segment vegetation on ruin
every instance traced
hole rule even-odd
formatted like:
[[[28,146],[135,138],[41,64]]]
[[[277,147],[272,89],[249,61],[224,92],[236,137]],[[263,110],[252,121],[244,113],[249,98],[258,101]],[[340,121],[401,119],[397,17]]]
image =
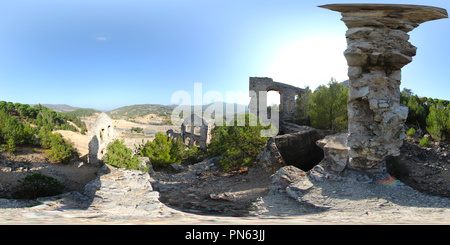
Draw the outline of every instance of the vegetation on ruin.
[[[261,151],[268,139],[267,137],[261,137],[261,131],[270,128],[270,125],[264,126],[260,123],[256,126],[250,126],[249,124],[251,117],[256,117],[253,115],[245,114],[245,126],[238,126],[238,119],[234,119],[234,126],[216,126],[211,132],[211,141],[208,147],[208,151],[212,154],[218,154],[224,157],[219,160],[220,167],[226,170],[235,170],[244,167],[251,167],[257,162],[256,157]],[[244,116],[243,114],[238,116]]]

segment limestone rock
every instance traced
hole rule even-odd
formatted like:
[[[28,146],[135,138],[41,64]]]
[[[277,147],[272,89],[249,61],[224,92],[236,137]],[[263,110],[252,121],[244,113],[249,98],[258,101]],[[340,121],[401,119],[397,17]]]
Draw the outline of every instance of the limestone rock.
[[[304,171],[293,166],[286,166],[281,168],[280,168],[276,173],[271,176],[272,185],[272,189],[275,190],[280,190],[278,189],[284,190],[290,185],[296,182],[301,181],[299,180],[305,178],[306,174]]]
[[[327,136],[323,139],[316,142],[316,144],[324,150],[324,155],[325,155],[324,159],[320,164],[326,168],[328,168],[334,171],[339,172],[343,171],[347,165],[348,159],[348,148],[346,143],[347,139],[347,133],[336,134]]]
[[[97,178],[86,185],[84,194],[93,198],[89,208],[99,208],[103,210],[108,209],[125,209],[131,212],[141,211],[150,212],[157,212],[164,205],[158,201],[159,193],[153,190],[150,182],[150,178],[149,174],[136,170],[131,170],[112,167],[112,166],[105,164],[99,172]]]
[[[410,36],[406,33],[417,27],[424,22],[448,17],[447,10],[439,8],[417,5],[383,4],[332,4],[319,7],[341,12],[342,20],[348,28],[346,35],[348,46],[344,53],[349,67],[348,71],[349,81],[349,97],[348,110],[349,130],[347,139],[349,167],[358,169],[373,170],[380,169],[383,165],[384,158],[388,156],[395,156],[399,154],[399,149],[405,136],[403,126],[407,118],[408,108],[400,104],[400,92],[401,68],[411,62],[418,49],[408,42]],[[333,159],[329,155],[327,160],[332,160],[331,169],[340,171],[345,165],[343,161]]]

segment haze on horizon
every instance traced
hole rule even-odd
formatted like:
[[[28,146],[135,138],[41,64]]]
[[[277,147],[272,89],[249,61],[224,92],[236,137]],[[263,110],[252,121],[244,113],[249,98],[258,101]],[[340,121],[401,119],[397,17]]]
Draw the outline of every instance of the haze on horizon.
[[[345,32],[347,28],[340,20],[341,14],[316,7],[320,5],[334,3],[327,1],[265,0],[197,0],[149,1],[101,0],[97,1],[83,0],[26,0],[22,1],[4,0],[0,12],[0,100],[32,104],[66,104],[76,107],[110,110],[132,104],[172,104],[171,97],[177,91],[185,91],[194,96],[194,83],[201,83],[203,94],[209,91],[216,91],[225,96],[226,91],[240,91],[247,95],[249,77],[270,77],[277,81],[303,88],[308,86],[313,90],[319,85],[328,83],[333,76],[340,82],[347,80],[347,64],[342,53],[346,48]],[[450,53],[450,46],[446,43],[450,34],[450,20],[430,21],[410,32],[412,44],[419,48],[411,63],[402,69],[402,88],[407,87],[421,96],[450,100],[450,85],[446,80],[445,72],[448,67],[446,59]],[[442,0],[429,0],[426,5],[450,9],[450,2]],[[387,3],[382,1],[347,0],[346,3]],[[225,101],[247,104],[249,98],[242,98],[238,101]],[[421,0],[411,0],[409,4],[425,4]],[[277,103],[273,98],[268,104]]]

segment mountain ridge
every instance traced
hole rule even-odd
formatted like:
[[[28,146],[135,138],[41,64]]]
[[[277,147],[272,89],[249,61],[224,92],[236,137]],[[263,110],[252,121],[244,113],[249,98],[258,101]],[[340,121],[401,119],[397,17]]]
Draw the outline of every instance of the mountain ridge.
[[[182,105],[172,104],[168,105],[156,104],[135,104],[133,105],[128,105],[104,112],[111,116],[118,117],[136,117],[143,116],[151,114],[156,114],[161,116],[165,116],[169,114],[176,108],[182,108],[185,106],[189,107],[189,105]],[[202,111],[204,111],[209,107],[217,103],[222,105],[224,115],[227,114],[226,111],[227,107],[233,108],[233,113],[242,113],[248,111],[248,105],[244,105],[235,103],[230,103],[224,102],[218,101],[220,102],[213,102],[205,105],[201,105]],[[40,104],[48,108],[58,112],[70,112],[82,109],[90,109],[92,108],[88,108],[76,107],[65,104]],[[194,111],[194,108],[199,105],[191,105],[191,111]],[[103,110],[99,110],[93,109],[92,110],[101,111]],[[33,106],[34,104],[29,105]]]

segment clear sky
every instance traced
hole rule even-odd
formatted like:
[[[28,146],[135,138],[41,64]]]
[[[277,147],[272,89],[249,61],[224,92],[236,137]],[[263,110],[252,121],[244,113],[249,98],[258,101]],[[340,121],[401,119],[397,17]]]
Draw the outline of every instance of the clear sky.
[[[450,1],[442,0],[377,1],[351,0],[341,1],[255,0],[1,0],[0,17],[0,100],[24,103],[63,104],[107,110],[134,104],[171,104],[172,94],[180,89],[194,95],[194,83],[201,83],[203,92],[217,91],[225,96],[225,91],[242,91],[248,94],[249,76],[271,77],[276,81],[300,87],[310,86],[313,90],[319,85],[328,83],[332,76],[341,82],[347,79],[347,67],[343,52],[346,48],[345,32],[346,28],[339,13],[316,7],[320,5],[335,3],[395,3],[428,5],[450,9]],[[450,68],[450,18],[425,23],[411,32],[411,43],[419,48],[413,62],[403,68],[402,85],[423,96],[450,100],[450,85],[447,81]],[[247,103],[249,98],[242,98],[241,102]]]

